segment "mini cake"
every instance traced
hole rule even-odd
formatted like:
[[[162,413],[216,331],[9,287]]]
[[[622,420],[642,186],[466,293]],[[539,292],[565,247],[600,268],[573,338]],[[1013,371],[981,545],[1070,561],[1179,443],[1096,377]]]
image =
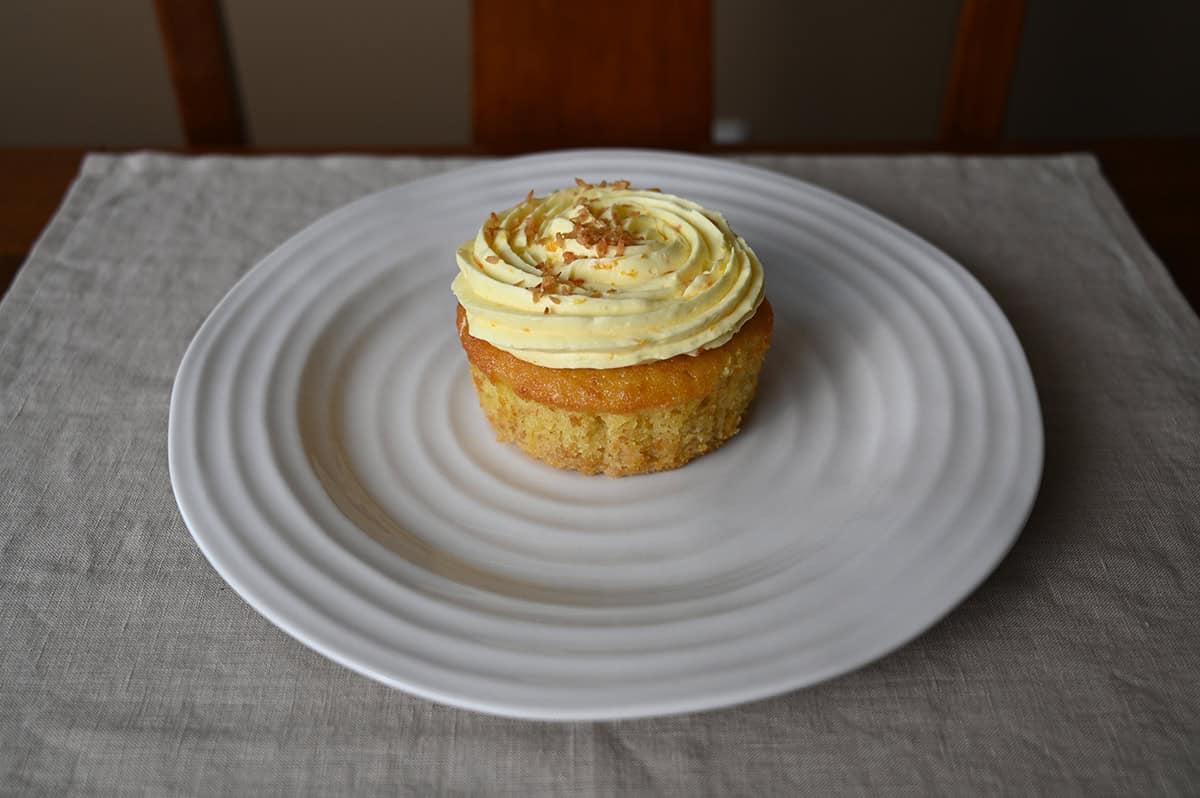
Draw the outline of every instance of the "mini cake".
[[[637,190],[624,181],[594,185],[577,180],[576,185],[539,198],[531,192],[521,204],[489,217],[475,237],[457,249],[458,274],[451,287],[458,299],[458,329],[481,405],[501,441],[514,442],[531,456],[557,467],[621,476],[676,468],[722,444],[737,432],[754,394],[772,330],[772,309],[764,297],[762,265],[745,241],[734,234],[720,214],[656,189]]]

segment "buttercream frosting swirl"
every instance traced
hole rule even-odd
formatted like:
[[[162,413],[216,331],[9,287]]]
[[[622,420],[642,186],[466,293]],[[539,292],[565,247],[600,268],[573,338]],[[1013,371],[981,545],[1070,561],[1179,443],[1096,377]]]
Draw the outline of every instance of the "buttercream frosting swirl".
[[[656,190],[637,190],[624,181],[594,185],[578,180],[576,185],[539,198],[530,193],[524,201],[488,219],[475,237],[457,249],[458,273],[451,287],[466,312],[470,334],[530,363],[553,368],[614,368],[690,354],[724,345],[755,312],[764,297],[762,265],[745,241],[734,233],[721,215],[688,200]]]

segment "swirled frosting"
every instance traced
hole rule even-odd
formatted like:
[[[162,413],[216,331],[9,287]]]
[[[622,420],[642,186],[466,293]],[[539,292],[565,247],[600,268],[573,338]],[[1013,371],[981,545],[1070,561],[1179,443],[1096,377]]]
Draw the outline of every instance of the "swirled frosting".
[[[506,211],[491,215],[474,238],[457,249],[458,273],[451,288],[466,311],[470,334],[530,363],[553,368],[614,368],[690,354],[724,345],[755,312],[763,298],[763,268],[748,244],[731,230],[722,216],[691,201],[655,190],[637,190],[624,181],[594,185],[578,180],[576,185],[539,198],[532,195]]]

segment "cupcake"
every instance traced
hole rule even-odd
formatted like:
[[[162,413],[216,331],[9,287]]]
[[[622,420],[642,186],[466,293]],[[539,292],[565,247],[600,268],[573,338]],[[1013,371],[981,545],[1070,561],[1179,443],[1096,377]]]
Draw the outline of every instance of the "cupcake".
[[[488,218],[474,239],[457,250],[458,273],[451,287],[459,302],[456,321],[481,406],[501,441],[514,443],[530,455],[555,467],[622,476],[676,468],[718,447],[737,432],[753,396],[772,330],[772,309],[764,297],[762,266],[753,252],[718,213],[656,189],[637,190],[626,181],[590,184],[577,179],[575,185],[539,198],[530,192],[523,202]]]

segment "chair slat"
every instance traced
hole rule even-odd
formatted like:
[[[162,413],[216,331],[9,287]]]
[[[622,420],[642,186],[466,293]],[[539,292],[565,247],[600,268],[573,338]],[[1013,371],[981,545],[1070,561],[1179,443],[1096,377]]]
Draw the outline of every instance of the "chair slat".
[[[246,144],[245,130],[220,12],[218,0],[155,0],[156,12],[186,143],[192,147],[240,147]]]
[[[940,132],[943,142],[952,145],[984,144],[998,142],[1003,134],[1011,83],[1017,59],[1026,7],[1026,0],[964,0],[957,31],[949,80],[943,102]]]
[[[693,147],[709,143],[712,109],[712,20],[709,0],[607,0],[597,3],[575,3],[552,0],[475,0],[473,7],[473,107],[474,141],[481,146],[502,150],[524,150],[550,147],[619,145]]]

